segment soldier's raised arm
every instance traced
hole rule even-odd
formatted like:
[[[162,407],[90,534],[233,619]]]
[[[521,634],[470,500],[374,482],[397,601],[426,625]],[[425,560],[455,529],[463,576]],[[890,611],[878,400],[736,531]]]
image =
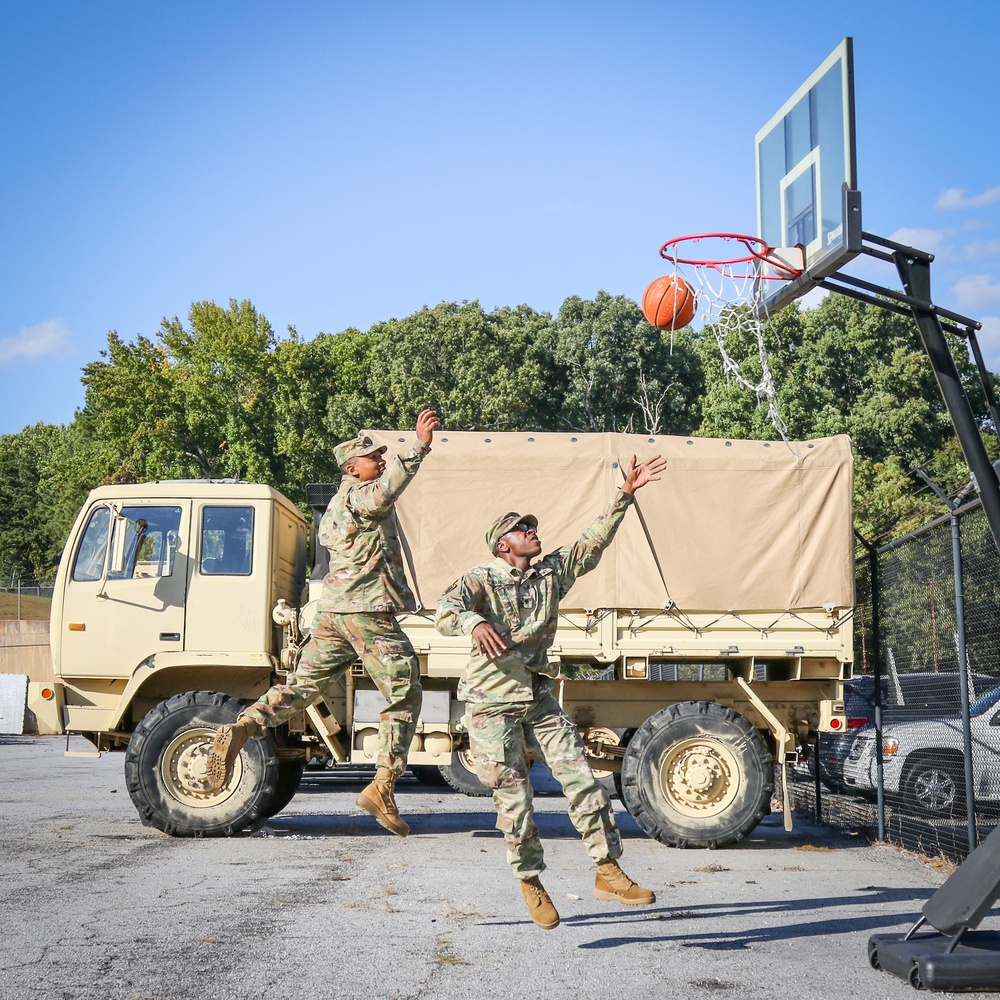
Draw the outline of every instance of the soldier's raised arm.
[[[430,452],[434,430],[440,426],[440,421],[434,409],[424,409],[418,416],[416,424],[417,442],[406,451],[395,456],[379,478],[352,491],[347,506],[355,513],[368,517],[377,517],[387,512],[409,484],[423,459]]]
[[[666,462],[659,454],[639,463],[633,454],[622,485],[605,509],[574,543],[559,550],[557,554],[561,561],[560,573],[562,594],[566,593],[578,577],[594,569],[597,565],[605,548],[610,544],[628,508],[633,502],[635,491],[651,482],[660,480],[660,474],[666,469]]]

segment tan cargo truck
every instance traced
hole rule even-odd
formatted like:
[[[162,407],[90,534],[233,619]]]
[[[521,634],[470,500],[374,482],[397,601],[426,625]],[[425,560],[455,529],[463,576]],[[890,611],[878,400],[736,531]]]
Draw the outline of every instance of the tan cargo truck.
[[[662,454],[669,464],[662,480],[643,489],[597,569],[579,580],[563,603],[552,656],[561,666],[557,695],[582,732],[596,771],[615,783],[627,808],[645,833],[670,846],[721,846],[741,839],[769,811],[776,773],[782,778],[816,734],[845,728],[841,683],[851,672],[853,603],[852,456],[847,437],[790,443],[616,434],[484,433],[438,431],[431,453],[397,505],[409,580],[423,610],[399,617],[420,658],[425,702],[409,760],[418,776],[439,775],[462,792],[486,794],[472,770],[456,687],[469,650],[469,639],[440,636],[432,626],[435,601],[462,570],[490,558],[482,536],[491,519],[508,510],[538,515],[545,552],[569,543],[600,513],[632,455]],[[330,697],[243,750],[228,786],[212,792],[204,776],[208,742],[214,730],[293,668],[313,615],[326,561],[321,550],[307,582],[308,524],[295,505],[271,487],[243,482],[172,481],[98,488],[91,493],[68,538],[56,581],[50,628],[56,683],[32,685],[28,705],[53,731],[83,735],[99,752],[124,750],[127,787],[144,823],[175,835],[233,834],[284,809],[298,787],[307,760],[373,765],[381,698],[358,665]],[[393,452],[409,446],[411,433],[370,431]],[[312,486],[309,495],[321,511],[333,487]]]

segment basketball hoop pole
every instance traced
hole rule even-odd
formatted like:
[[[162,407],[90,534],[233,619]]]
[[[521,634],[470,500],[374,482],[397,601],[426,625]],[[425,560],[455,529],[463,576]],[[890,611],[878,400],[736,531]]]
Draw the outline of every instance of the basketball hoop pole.
[[[1000,481],[996,470],[990,462],[980,430],[945,335],[946,329],[971,341],[976,364],[995,424],[997,420],[994,396],[975,336],[982,323],[935,305],[930,293],[930,265],[934,258],[933,254],[863,232],[860,253],[895,265],[904,293],[838,272],[820,278],[814,285],[900,314],[911,315],[916,322],[942,397],[977,488],[996,548],[1000,552]],[[994,429],[1000,434],[1000,425]]]
[[[957,366],[946,339],[941,321],[932,304],[930,292],[930,269],[931,255],[911,250],[895,249],[892,255],[906,294],[923,305],[910,304],[941,393],[951,418],[964,455],[973,475],[996,547],[1000,552],[1000,482],[988,455],[970,403],[961,382]]]

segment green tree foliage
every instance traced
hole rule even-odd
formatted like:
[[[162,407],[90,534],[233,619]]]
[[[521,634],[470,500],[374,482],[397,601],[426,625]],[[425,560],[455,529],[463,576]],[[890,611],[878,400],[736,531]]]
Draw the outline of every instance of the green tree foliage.
[[[697,427],[704,382],[697,345],[698,338],[688,329],[670,335],[657,330],[645,321],[636,302],[600,290],[593,301],[570,296],[563,304],[554,327],[554,357],[564,380],[563,397],[558,412],[562,430],[568,428],[586,431],[628,431],[665,434],[689,434]]]
[[[38,423],[16,434],[0,436],[0,573],[6,585],[13,578],[49,580],[53,574],[62,540],[54,535],[51,508],[54,497],[39,488],[67,432],[61,426]]]
[[[368,388],[379,409],[378,418],[384,427],[410,427],[421,408],[433,407],[443,415],[447,427],[457,430],[487,429],[517,430],[542,424],[552,411],[551,386],[546,383],[546,336],[550,318],[525,306],[484,311],[477,301],[460,303],[443,303],[433,308],[426,308],[402,320],[395,319],[373,326]]]
[[[163,321],[155,341],[141,335],[129,344],[112,331],[101,360],[85,365],[82,381],[86,387],[86,404],[78,419],[91,439],[99,442],[103,482],[126,482],[168,477],[238,477],[269,482],[282,482],[282,460],[275,447],[275,403],[277,384],[274,367],[275,336],[268,322],[250,303],[231,301],[228,310],[206,301],[191,305],[187,327],[177,318]]]
[[[250,302],[193,303],[186,320],[166,319],[153,337],[139,335],[130,343],[112,331],[100,358],[84,367],[85,406],[66,429],[40,425],[0,439],[0,568],[41,577],[53,571],[63,539],[87,490],[103,483],[186,477],[238,477],[270,483],[301,503],[306,482],[336,480],[332,448],[364,427],[409,428],[422,407],[434,406],[450,429],[625,431],[773,439],[779,436],[752,394],[725,376],[713,328],[664,334],[645,323],[635,302],[601,291],[594,299],[566,298],[556,318],[523,305],[484,310],[478,302],[445,303],[370,327],[302,339],[293,328],[281,340]],[[874,540],[914,527],[941,512],[941,504],[911,476],[918,464],[950,493],[966,484],[969,476],[912,319],[832,294],[816,309],[787,308],[766,326],[765,343],[778,390],[778,407],[793,439],[846,432],[856,442],[857,527]],[[760,362],[756,338],[730,338],[727,347],[750,379],[759,379]],[[977,414],[986,412],[980,389],[961,344],[954,352]]]
[[[280,342],[274,351],[273,366],[276,374],[275,417],[275,447],[282,460],[283,480],[279,487],[298,501],[304,496],[304,483],[335,481],[339,473],[333,458],[333,449],[337,443],[355,435],[360,427],[378,424],[380,415],[369,392],[367,383],[373,337],[352,328],[335,335],[321,333],[311,340],[302,340],[292,328],[289,338]]]
[[[851,436],[856,450],[856,522],[864,536],[877,539],[893,529],[908,530],[942,510],[939,501],[920,489],[911,472],[922,466],[949,490],[958,489],[969,477],[915,323],[910,318],[842,296],[830,295],[815,309],[803,311],[797,305],[780,312],[765,328],[765,346],[778,394],[778,407],[793,440],[843,433]],[[707,333],[701,348],[707,383],[700,434],[772,439],[779,436],[751,393],[725,378],[715,337]],[[730,339],[726,348],[754,381],[761,372],[756,338]],[[953,343],[953,351],[972,404],[981,414],[985,410],[982,391],[963,346]]]

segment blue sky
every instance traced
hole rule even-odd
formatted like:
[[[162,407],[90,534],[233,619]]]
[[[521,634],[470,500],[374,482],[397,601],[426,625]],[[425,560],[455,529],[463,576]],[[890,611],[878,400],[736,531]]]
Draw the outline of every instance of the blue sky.
[[[931,250],[935,301],[985,322],[984,347],[993,368],[1000,371],[1000,93],[995,81],[1000,5],[983,2],[828,2],[784,8],[654,2],[287,2],[69,2],[6,0],[0,8],[0,379],[3,434],[37,421],[65,423],[84,402],[79,369],[98,357],[108,331],[154,336],[163,317],[185,316],[192,301],[250,299],[281,334],[291,324],[305,337],[371,324],[446,300],[479,299],[486,308],[523,303],[554,312],[568,295],[593,296],[600,289],[637,298],[661,269],[657,251],[664,239],[691,231],[755,231],[754,133],[844,36],[855,38],[859,176],[866,230]]]

